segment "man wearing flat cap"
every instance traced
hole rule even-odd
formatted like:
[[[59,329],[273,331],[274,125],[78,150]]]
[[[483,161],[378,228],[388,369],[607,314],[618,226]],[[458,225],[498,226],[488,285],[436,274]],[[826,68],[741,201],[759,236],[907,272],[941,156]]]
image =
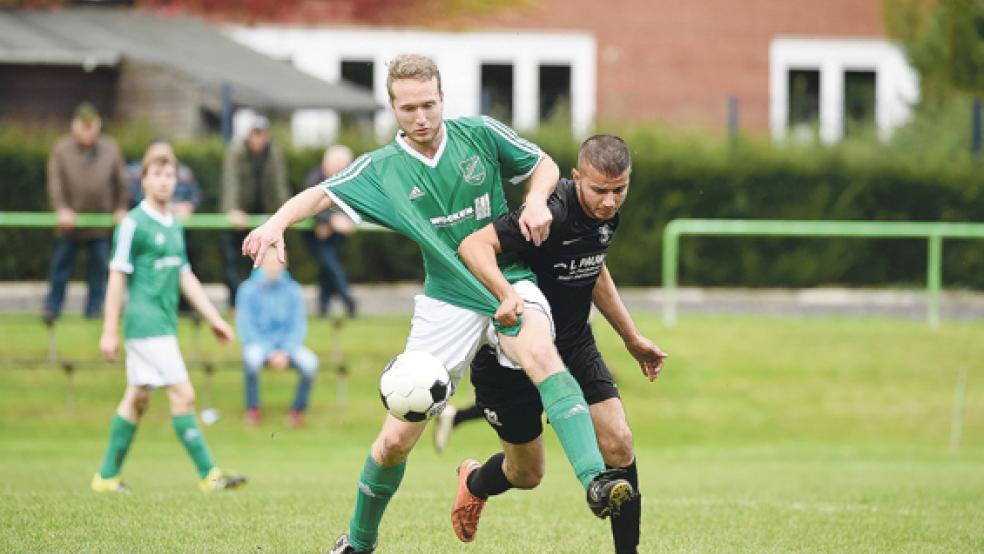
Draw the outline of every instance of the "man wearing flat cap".
[[[247,214],[273,213],[290,197],[285,159],[279,147],[271,138],[269,131],[270,122],[267,117],[257,114],[251,119],[248,133],[244,140],[233,141],[225,152],[222,179],[223,185],[219,208],[225,212],[236,230],[222,233],[222,247],[224,280],[229,292],[229,305],[234,306],[237,288],[249,270],[248,260],[241,255],[241,244],[248,228]]]
[[[76,213],[114,213],[114,223],[125,215],[128,203],[127,181],[123,157],[116,141],[100,134],[102,122],[96,107],[85,101],[75,109],[70,133],[59,140],[52,149],[47,166],[47,189],[51,206],[57,216],[57,229],[49,276],[49,290],[44,300],[42,318],[47,325],[53,324],[62,311],[67,283],[74,272],[76,253],[81,249],[87,250],[87,273],[88,291],[84,312],[87,318],[101,317],[105,293],[112,228],[76,228]]]

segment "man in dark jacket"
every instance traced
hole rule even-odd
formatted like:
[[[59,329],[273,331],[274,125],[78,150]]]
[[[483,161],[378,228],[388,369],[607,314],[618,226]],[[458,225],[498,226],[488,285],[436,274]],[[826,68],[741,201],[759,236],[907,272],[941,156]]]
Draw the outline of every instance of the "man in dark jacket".
[[[269,120],[261,115],[255,115],[252,120],[246,140],[234,142],[226,151],[223,164],[223,185],[219,208],[225,212],[236,230],[222,232],[222,249],[225,283],[229,291],[229,305],[234,307],[237,288],[248,270],[247,262],[241,254],[241,244],[248,228],[247,214],[272,213],[289,198],[286,163],[282,152],[276,143],[272,141],[269,132]]]
[[[319,290],[318,313],[321,317],[327,316],[331,297],[337,294],[343,303],[348,317],[355,317],[356,303],[351,293],[348,281],[340,259],[340,252],[348,236],[355,232],[355,225],[349,217],[336,207],[315,215],[313,231],[305,235],[310,249],[319,266]],[[352,162],[353,156],[352,150],[343,145],[335,145],[326,149],[320,165],[309,171],[305,178],[304,189],[319,185],[328,178],[340,172]]]
[[[79,229],[75,227],[77,213],[114,213],[114,221],[118,221],[125,215],[128,203],[127,184],[124,161],[118,145],[111,137],[101,136],[101,119],[95,108],[86,101],[77,107],[71,123],[71,132],[59,140],[52,149],[47,168],[47,187],[50,203],[57,216],[57,229],[49,276],[49,291],[43,303],[42,320],[50,326],[61,313],[67,284],[73,273],[76,253],[81,247],[88,250],[88,268],[87,272],[88,292],[84,313],[87,318],[100,318],[104,301],[109,257],[111,229]]]

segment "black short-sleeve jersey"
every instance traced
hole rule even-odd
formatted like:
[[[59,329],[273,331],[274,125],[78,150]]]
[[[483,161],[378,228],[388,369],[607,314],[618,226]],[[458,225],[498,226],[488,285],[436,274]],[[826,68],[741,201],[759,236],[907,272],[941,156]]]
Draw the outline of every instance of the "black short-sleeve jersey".
[[[556,345],[561,349],[575,344],[591,334],[588,322],[592,300],[592,291],[600,272],[619,221],[618,213],[610,220],[595,220],[586,214],[578,201],[575,183],[571,180],[562,179],[549,199],[547,205],[553,216],[548,239],[538,247],[525,239],[520,231],[518,222],[523,207],[498,218],[493,222],[503,253],[518,253],[537,275],[538,285],[550,303],[557,332]]]

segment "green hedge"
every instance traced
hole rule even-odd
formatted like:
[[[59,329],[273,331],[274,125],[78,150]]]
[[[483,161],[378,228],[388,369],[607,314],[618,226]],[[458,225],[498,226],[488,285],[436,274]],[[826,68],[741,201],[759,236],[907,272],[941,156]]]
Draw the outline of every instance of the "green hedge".
[[[634,167],[629,198],[623,210],[622,226],[607,263],[621,284],[659,285],[661,240],[665,222],[678,217],[914,221],[984,221],[984,175],[970,159],[923,158],[874,144],[845,144],[834,147],[817,146],[777,147],[755,139],[722,140],[670,132],[651,127],[621,130],[633,150]],[[683,238],[681,280],[683,284],[725,286],[918,285],[925,280],[926,244],[921,240],[741,238]],[[47,210],[44,181],[47,152],[55,137],[30,135],[8,129],[0,134],[0,210]],[[354,282],[373,282],[422,278],[419,253],[410,241],[389,233],[360,233],[349,242],[343,258]],[[45,278],[53,233],[48,230],[0,229],[6,255],[0,260],[0,280]],[[178,157],[192,167],[204,189],[202,211],[215,211],[219,189],[222,146],[216,139],[177,144]],[[977,241],[946,241],[944,248],[944,284],[977,289],[984,288],[984,244]],[[546,131],[532,137],[554,157],[567,175],[576,157],[576,141],[561,133]],[[205,281],[219,281],[220,259],[214,234],[197,230],[194,238],[204,251],[196,269]],[[315,149],[288,150],[291,183],[297,188],[308,170],[319,161],[320,152]],[[316,269],[307,255],[292,257],[292,271],[301,281],[310,282]],[[122,135],[121,142],[127,155],[136,159],[146,143],[146,137]],[[505,185],[512,206],[520,200],[523,188]],[[292,251],[304,249],[298,236],[288,237]]]

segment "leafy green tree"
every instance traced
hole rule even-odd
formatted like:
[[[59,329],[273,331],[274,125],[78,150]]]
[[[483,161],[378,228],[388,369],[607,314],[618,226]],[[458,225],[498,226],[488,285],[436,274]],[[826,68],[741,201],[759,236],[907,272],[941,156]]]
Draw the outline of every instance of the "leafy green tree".
[[[944,101],[953,91],[984,97],[984,0],[940,0],[933,2],[922,0],[885,0],[883,12],[884,23],[890,36],[901,42],[908,59],[920,74],[922,95],[925,101],[932,104]]]

